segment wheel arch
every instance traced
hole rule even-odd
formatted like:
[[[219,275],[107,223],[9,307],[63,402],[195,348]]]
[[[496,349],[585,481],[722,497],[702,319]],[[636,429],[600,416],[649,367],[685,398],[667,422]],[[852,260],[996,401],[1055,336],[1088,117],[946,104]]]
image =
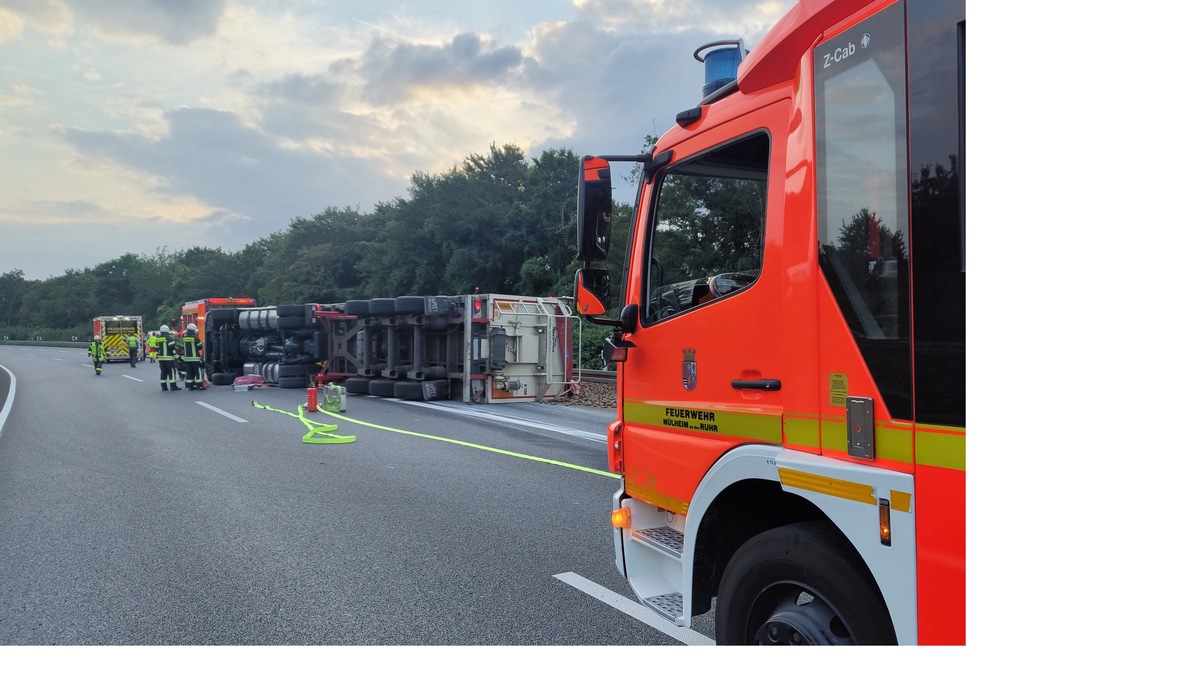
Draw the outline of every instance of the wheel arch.
[[[687,518],[684,557],[692,563],[685,570],[685,587],[691,591],[684,602],[693,617],[711,610],[721,576],[737,548],[760,533],[791,523],[824,522],[862,562],[869,575],[868,581],[882,594],[900,644],[916,644],[916,578],[915,527],[912,511],[892,514],[893,545],[885,550],[878,543],[878,507],[783,485],[781,470],[799,470],[843,480],[850,477],[876,486],[877,491],[906,487],[911,495],[912,476],[871,467],[853,466],[808,453],[762,445],[747,445],[732,450],[715,463],[698,487],[687,512],[704,515],[699,519]]]

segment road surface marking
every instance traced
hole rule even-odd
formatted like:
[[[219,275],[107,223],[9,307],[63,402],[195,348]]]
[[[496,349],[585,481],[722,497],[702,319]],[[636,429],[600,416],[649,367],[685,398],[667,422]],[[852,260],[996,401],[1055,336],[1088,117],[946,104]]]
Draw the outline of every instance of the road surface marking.
[[[133,380],[137,382],[144,382],[144,380],[128,375],[123,374],[122,377]]]
[[[196,401],[197,404],[240,423],[245,423],[249,421],[243,419],[209,404],[201,401]]]
[[[568,572],[554,575],[555,578],[608,605],[685,644],[692,645],[715,645],[713,640],[696,631],[678,626],[668,621],[650,609],[572,572]]]
[[[584,431],[561,426],[514,418],[500,416],[478,411],[458,409],[451,407],[412,401],[403,401],[398,399],[390,398],[386,400],[408,405],[418,406],[492,421],[507,425],[516,425],[525,426],[607,444],[607,435]]]
[[[8,375],[10,379],[10,385],[8,395],[2,408],[0,408],[0,435],[2,435],[4,426],[13,404],[17,385],[16,375],[13,372],[0,364],[0,369],[3,369]]]
[[[459,440],[384,426],[350,418],[319,407],[320,412],[330,416],[350,423],[386,431],[442,442],[468,447],[527,460],[539,462],[618,479],[618,475],[609,472],[541,457],[501,449]]]

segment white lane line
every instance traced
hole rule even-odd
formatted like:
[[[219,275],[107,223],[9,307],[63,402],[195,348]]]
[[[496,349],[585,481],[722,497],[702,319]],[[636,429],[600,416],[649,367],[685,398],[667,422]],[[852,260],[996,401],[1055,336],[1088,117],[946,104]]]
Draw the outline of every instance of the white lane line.
[[[486,420],[509,426],[514,425],[530,427],[602,443],[607,444],[607,435],[554,425],[530,421],[517,418],[505,417],[472,410],[465,410],[421,402],[411,401],[405,401],[393,398],[388,398],[384,400],[403,404],[423,407]]]
[[[122,377],[138,382],[144,382],[144,380],[128,375],[123,374]]]
[[[692,645],[714,645],[715,641],[702,634],[687,628],[677,626],[663,618],[652,610],[572,572],[567,572],[554,575],[555,578],[591,596],[685,644]]]
[[[16,394],[17,380],[13,372],[0,364],[0,369],[3,369],[9,376],[11,384],[9,389],[8,396],[2,408],[0,408],[0,435],[2,435],[4,426],[11,409]]]
[[[55,357],[51,357],[53,361],[54,360],[59,361],[63,361],[63,359],[61,358]]]
[[[237,422],[243,423],[247,423],[248,421],[232,414],[224,411],[216,407],[204,402],[196,401],[197,404],[202,406],[229,418]]]

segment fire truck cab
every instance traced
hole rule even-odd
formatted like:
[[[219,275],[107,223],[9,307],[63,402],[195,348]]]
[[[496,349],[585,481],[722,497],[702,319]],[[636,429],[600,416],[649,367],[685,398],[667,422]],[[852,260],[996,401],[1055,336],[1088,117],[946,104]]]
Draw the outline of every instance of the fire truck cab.
[[[677,122],[646,155],[584,156],[580,172],[577,313],[613,328],[611,360],[618,363],[618,414],[609,429],[609,468],[623,477],[612,502],[616,564],[641,602],[681,627],[714,608],[718,644],[965,644],[965,3],[961,0],[817,0],[795,4],[752,52],[734,40],[697,49],[708,78],[698,105],[677,114]],[[604,266],[613,245],[611,162],[636,161],[643,169],[623,265]],[[620,286],[609,279],[614,268],[624,272]]]

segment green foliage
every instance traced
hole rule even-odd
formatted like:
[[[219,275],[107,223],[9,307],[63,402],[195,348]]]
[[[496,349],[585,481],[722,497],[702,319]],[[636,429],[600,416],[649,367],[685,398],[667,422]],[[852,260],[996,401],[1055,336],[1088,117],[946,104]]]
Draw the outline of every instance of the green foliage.
[[[108,314],[141,315],[149,328],[177,320],[182,303],[204,297],[233,296],[253,297],[262,305],[472,292],[572,296],[575,269],[578,156],[568,148],[548,150],[529,160],[515,144],[492,145],[486,153],[468,155],[460,164],[439,174],[416,172],[408,195],[377,204],[371,212],[332,207],[312,216],[294,218],[286,228],[251,243],[238,252],[201,247],[173,251],[160,248],[150,255],[127,254],[82,270],[71,270],[47,280],[27,280],[19,268],[0,275],[0,328],[15,334],[69,340],[72,335],[90,335],[91,317]],[[617,203],[612,258],[605,263],[615,277],[613,304],[617,304],[631,209]],[[608,331],[585,323],[585,348],[594,355],[588,367],[599,367],[599,348]]]

